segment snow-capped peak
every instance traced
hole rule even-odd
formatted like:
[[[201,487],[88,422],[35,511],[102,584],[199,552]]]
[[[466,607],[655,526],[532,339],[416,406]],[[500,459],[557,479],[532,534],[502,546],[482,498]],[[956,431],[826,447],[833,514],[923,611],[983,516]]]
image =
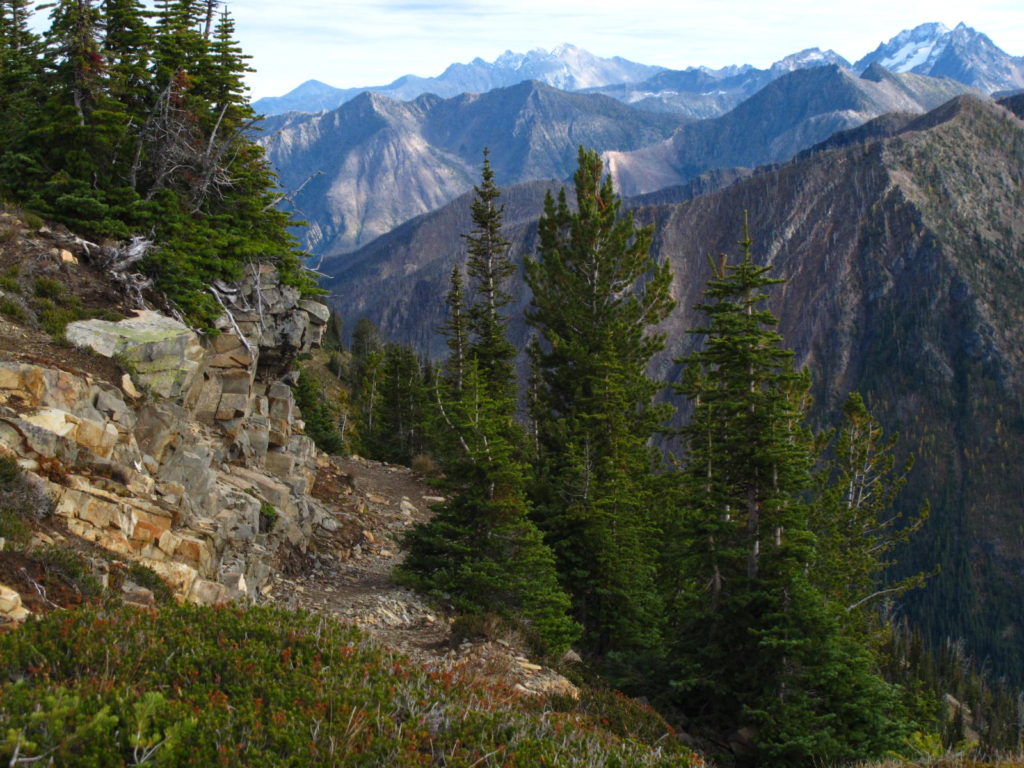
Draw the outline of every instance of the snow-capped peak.
[[[771,70],[777,72],[787,72],[809,67],[836,64],[848,68],[850,63],[831,49],[823,51],[819,47],[805,49],[790,55],[772,64]]]
[[[952,31],[942,23],[932,22],[901,32],[856,63],[853,70],[861,74],[873,62],[892,72],[951,77],[987,92],[1018,87],[1024,82],[1024,66],[994,45],[988,37],[961,22]]]

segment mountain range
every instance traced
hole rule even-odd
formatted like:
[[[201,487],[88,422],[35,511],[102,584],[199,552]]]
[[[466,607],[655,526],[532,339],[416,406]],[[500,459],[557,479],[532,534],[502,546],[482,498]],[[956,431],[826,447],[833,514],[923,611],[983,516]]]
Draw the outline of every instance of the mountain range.
[[[908,571],[943,569],[906,607],[933,638],[966,637],[970,648],[1004,674],[1024,675],[1016,640],[1024,629],[1024,550],[1018,530],[1024,487],[1017,464],[1024,451],[1024,351],[1018,339],[1024,316],[1024,123],[1019,99],[997,103],[963,94],[923,115],[888,115],[836,136],[784,164],[719,180],[706,177],[691,199],[634,208],[639,219],[654,226],[655,256],[672,264],[677,308],[664,325],[669,345],[656,362],[654,374],[670,380],[679,374],[673,361],[699,341],[684,331],[698,324],[694,308],[709,276],[706,253],[733,253],[747,211],[757,259],[787,281],[771,291],[769,303],[787,343],[813,374],[816,419],[826,425],[848,392],[860,390],[890,433],[899,433],[899,454],[918,458],[903,498],[909,509],[929,501],[933,515],[915,544],[902,558]],[[360,316],[370,317],[390,337],[436,353],[444,287],[452,265],[465,257],[459,233],[468,230],[468,198],[416,219],[347,257],[326,261],[332,305],[349,327]],[[511,252],[520,257],[535,251],[536,217],[547,184],[534,182],[506,190]],[[524,343],[527,332],[518,313],[528,299],[521,280],[515,284],[510,335],[514,343]]]
[[[886,112],[921,113],[970,88],[952,80],[915,75],[894,75],[872,65],[860,78],[835,64],[793,71],[774,80],[730,112],[716,119],[692,122],[679,115],[638,109],[598,93],[570,93],[533,80],[481,94],[464,94],[448,99],[426,94],[406,103],[368,91],[331,112],[282,114],[264,121],[261,141],[297,211],[310,225],[303,233],[306,247],[315,255],[332,255],[356,249],[413,217],[438,207],[472,188],[485,146],[492,148],[492,165],[503,185],[538,179],[568,179],[572,174],[579,144],[604,152],[617,182],[628,195],[680,184],[711,169],[758,165],[785,160],[839,130],[851,128]]]
[[[498,88],[507,87],[528,80],[535,80],[559,89],[573,91],[616,83],[626,83],[644,80],[661,71],[662,67],[638,64],[619,57],[602,58],[567,43],[548,51],[538,48],[524,54],[507,51],[490,63],[478,58],[468,63],[453,63],[440,75],[435,77],[403,76],[386,85],[339,89],[315,80],[307,81],[283,96],[263,98],[252,104],[257,112],[268,116],[289,111],[316,111],[333,109],[368,90],[397,100],[410,100],[428,92],[446,98],[467,92],[482,93]]]
[[[851,69],[848,61],[833,51],[812,48],[787,56],[763,71],[747,65],[720,68],[694,67],[678,70],[635,63],[619,57],[601,58],[567,43],[550,51],[536,49],[524,54],[507,51],[491,63],[478,58],[466,64],[454,63],[437,77],[404,76],[386,85],[338,89],[317,80],[309,80],[283,96],[259,99],[253,104],[257,112],[268,116],[290,111],[318,111],[334,109],[367,90],[401,100],[410,100],[427,92],[447,98],[465,92],[483,92],[533,79],[563,90],[593,90],[647,110],[675,112],[701,119],[723,114],[772,80],[796,69],[832,64]],[[953,31],[938,23],[929,23],[901,32],[856,62],[851,68],[858,75],[874,62],[894,72],[948,77],[987,93],[1024,88],[1024,57],[1010,56],[997,47],[987,36],[961,23]]]
[[[821,142],[836,132],[858,126],[879,115],[890,113],[923,113],[970,89],[954,80],[909,74],[894,74],[873,63],[859,77],[836,64],[798,70],[774,80],[725,115],[684,126],[668,140],[631,151],[608,151],[605,160],[620,192],[631,196],[684,182],[712,168],[759,165],[787,160],[800,151]]]
[[[902,32],[855,63],[853,67],[855,72],[861,72],[874,63],[891,71],[952,78],[987,93],[1024,89],[1024,57],[1010,57],[995,45],[987,36],[961,23],[952,30],[939,23],[928,23]]]
[[[471,188],[476,181],[484,147],[493,147],[492,162],[497,177],[506,185],[539,178],[566,178],[574,171],[577,147],[581,144],[601,150],[633,150],[668,138],[685,123],[679,116],[642,112],[603,95],[564,92],[533,80],[481,94],[465,94],[447,99],[427,94],[405,103],[369,91],[331,112],[318,114],[292,113],[267,119],[261,140],[285,190],[302,189],[291,197],[302,218],[311,223],[304,235],[308,249],[320,255],[351,251],[409,219],[442,205]]]

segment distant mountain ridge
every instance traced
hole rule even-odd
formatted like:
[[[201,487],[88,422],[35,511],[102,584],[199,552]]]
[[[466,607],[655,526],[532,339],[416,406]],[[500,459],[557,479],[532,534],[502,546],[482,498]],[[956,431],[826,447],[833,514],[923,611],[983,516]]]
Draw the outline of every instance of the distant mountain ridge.
[[[337,89],[318,80],[309,80],[283,96],[262,98],[253,103],[257,112],[269,116],[292,111],[314,112],[334,109],[365,91],[373,91],[397,100],[411,100],[427,92],[447,98],[465,92],[480,93],[532,79],[563,90],[599,92],[643,109],[679,113],[698,120],[723,114],[773,80],[796,69],[833,64],[861,73],[873,62],[895,72],[948,77],[987,93],[1024,88],[1024,57],[1007,55],[985,35],[961,23],[952,30],[934,21],[901,32],[852,65],[835,51],[809,48],[782,58],[763,71],[748,65],[719,68],[695,67],[679,70],[636,63],[620,57],[603,58],[567,43],[548,51],[538,48],[523,54],[507,51],[490,63],[479,58],[467,63],[453,63],[437,77],[406,75],[384,85]]]
[[[760,165],[788,160],[800,151],[823,141],[837,131],[853,128],[885,113],[922,113],[972,89],[953,80],[909,74],[894,74],[873,63],[859,78],[837,64],[798,70],[774,80],[724,116],[689,124],[666,141],[628,152],[608,151],[604,156],[619,192],[632,196],[683,183],[710,169]]]
[[[665,68],[635,63],[620,57],[602,58],[567,43],[548,51],[538,48],[523,54],[508,50],[490,63],[478,57],[469,63],[452,63],[437,77],[403,76],[386,85],[339,89],[315,80],[309,80],[284,96],[259,99],[253,105],[258,113],[269,116],[291,111],[316,111],[333,109],[368,90],[398,100],[411,100],[427,92],[442,97],[452,97],[464,93],[484,93],[497,88],[507,87],[529,80],[535,80],[562,90],[574,91],[617,83],[640,81],[650,77]]]
[[[832,50],[822,51],[818,48],[810,48],[785,57],[763,71],[748,65],[725,67],[717,70],[704,67],[693,67],[682,70],[665,70],[639,83],[624,83],[589,89],[589,92],[603,93],[642,109],[660,112],[677,112],[696,119],[708,119],[724,114],[777,78],[796,70],[831,65],[850,68],[849,62]]]
[[[334,111],[320,114],[292,113],[267,119],[260,140],[285,189],[302,190],[292,197],[301,217],[311,223],[304,234],[307,247],[320,256],[351,251],[409,219],[439,207],[468,190],[477,182],[484,147],[492,147],[491,161],[498,178],[506,185],[534,179],[567,178],[574,170],[578,145],[604,149],[636,149],[669,137],[685,123],[680,116],[643,112],[602,95],[564,92],[533,80],[481,94],[464,94],[448,99],[426,94],[406,103],[367,91]]]

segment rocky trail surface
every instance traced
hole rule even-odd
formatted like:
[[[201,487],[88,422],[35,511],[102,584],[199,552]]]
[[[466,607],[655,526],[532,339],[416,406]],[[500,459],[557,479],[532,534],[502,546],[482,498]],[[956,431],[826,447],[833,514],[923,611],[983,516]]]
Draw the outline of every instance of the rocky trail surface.
[[[312,494],[333,511],[336,527],[321,534],[314,551],[306,555],[304,567],[298,562],[277,575],[264,594],[266,598],[279,604],[332,616],[357,625],[384,646],[409,656],[419,663],[466,678],[502,683],[523,694],[576,694],[574,686],[560,674],[529,660],[516,636],[495,634],[486,639],[454,639],[449,618],[418,594],[395,583],[390,575],[405,555],[401,548],[402,533],[414,524],[429,519],[431,505],[444,499],[410,469],[357,458],[332,457],[320,470]]]

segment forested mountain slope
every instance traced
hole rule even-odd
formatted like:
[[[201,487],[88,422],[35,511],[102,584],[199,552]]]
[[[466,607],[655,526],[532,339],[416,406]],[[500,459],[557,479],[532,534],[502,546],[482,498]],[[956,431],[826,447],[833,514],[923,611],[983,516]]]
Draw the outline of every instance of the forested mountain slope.
[[[748,211],[757,260],[774,264],[774,273],[788,281],[773,291],[770,302],[786,340],[813,374],[817,419],[828,422],[849,390],[862,391],[888,430],[901,433],[900,451],[918,456],[904,503],[913,507],[928,498],[934,513],[905,564],[908,569],[942,565],[944,572],[908,601],[913,614],[935,637],[964,635],[981,656],[991,652],[997,669],[1021,674],[1017,637],[1024,614],[1018,581],[1024,556],[1016,529],[1024,488],[1015,467],[1024,450],[1024,354],[1019,343],[1024,276],[1021,259],[1024,236],[1024,122],[1002,106],[962,96],[921,117],[890,126],[892,136],[806,154],[802,158],[684,203],[640,209],[640,217],[656,225],[655,251],[673,264],[677,309],[665,324],[669,348],[656,360],[657,373],[669,379],[677,374],[672,360],[699,342],[685,331],[696,326],[695,306],[709,275],[706,253],[734,252],[744,211]],[[440,224],[425,216],[420,226],[429,238],[409,225],[406,245],[354,254],[360,268],[336,272],[331,288],[336,309],[352,320],[364,313],[393,338],[432,350],[431,329],[440,323],[444,279],[463,251],[455,228],[444,238]],[[535,228],[523,224],[506,229],[518,256],[535,249]],[[384,274],[389,290],[364,303],[359,298]],[[525,341],[525,327],[514,322],[510,338]],[[521,308],[528,300],[520,283],[514,301]]]

